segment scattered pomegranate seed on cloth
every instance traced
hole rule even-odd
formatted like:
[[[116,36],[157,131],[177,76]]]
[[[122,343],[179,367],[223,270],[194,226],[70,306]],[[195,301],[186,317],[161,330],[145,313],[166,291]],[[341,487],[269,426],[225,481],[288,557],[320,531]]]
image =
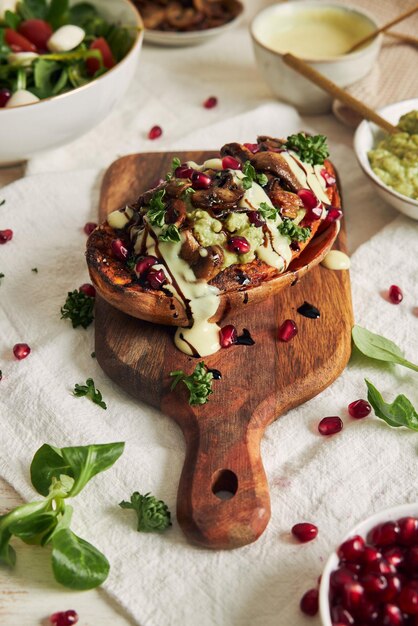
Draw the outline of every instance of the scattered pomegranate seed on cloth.
[[[159,138],[163,133],[163,131],[161,127],[157,125],[154,125],[149,131],[148,135],[148,139],[153,140],[155,140]]]

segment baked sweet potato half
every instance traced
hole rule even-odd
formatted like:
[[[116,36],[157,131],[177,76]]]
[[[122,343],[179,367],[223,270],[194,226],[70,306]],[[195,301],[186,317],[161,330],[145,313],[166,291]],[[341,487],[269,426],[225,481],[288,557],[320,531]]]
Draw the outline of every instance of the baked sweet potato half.
[[[188,327],[220,321],[225,313],[242,305],[255,303],[276,293],[321,261],[332,245],[338,232],[338,219],[341,215],[341,202],[333,166],[327,159],[317,155],[315,163],[309,153],[286,141],[261,136],[255,144],[227,144],[221,149],[219,158],[211,159],[203,164],[173,162],[172,170],[160,185],[142,194],[135,203],[112,213],[90,236],[87,243],[87,261],[91,278],[99,294],[112,305],[134,317],[161,324]]]

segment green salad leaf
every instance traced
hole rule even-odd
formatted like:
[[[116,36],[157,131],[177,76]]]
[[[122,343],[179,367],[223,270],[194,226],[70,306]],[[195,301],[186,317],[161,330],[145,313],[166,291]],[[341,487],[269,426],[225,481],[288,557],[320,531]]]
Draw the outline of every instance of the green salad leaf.
[[[368,390],[368,401],[372,406],[377,417],[383,420],[392,427],[406,427],[412,430],[418,431],[418,414],[409,399],[403,394],[398,395],[391,404],[385,402],[381,394],[371,382],[367,380],[365,380]]]
[[[44,496],[44,500],[25,504],[17,507],[5,515],[0,516],[0,563],[13,567],[16,561],[16,552],[10,544],[11,537],[17,537],[29,544],[52,545],[52,566],[55,579],[66,587],[79,590],[90,589],[99,585],[106,579],[109,571],[109,564],[105,556],[89,543],[76,535],[70,529],[73,507],[65,502],[69,497],[77,495],[92,477],[110,468],[123,453],[124,443],[116,443],[60,448],[45,443],[35,454],[30,467],[32,484],[39,493]]]
[[[355,325],[352,330],[352,338],[355,345],[361,353],[370,358],[382,361],[401,365],[414,371],[418,371],[418,366],[404,358],[402,350],[393,342],[383,336],[374,333],[362,327]]]

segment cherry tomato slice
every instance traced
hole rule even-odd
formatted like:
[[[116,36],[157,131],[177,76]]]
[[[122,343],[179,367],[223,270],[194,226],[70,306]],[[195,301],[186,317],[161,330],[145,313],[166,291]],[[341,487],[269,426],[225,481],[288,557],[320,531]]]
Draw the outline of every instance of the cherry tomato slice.
[[[25,37],[14,30],[10,28],[5,28],[5,40],[7,44],[13,52],[36,52],[37,50],[35,45]]]
[[[115,60],[113,56],[112,52],[106,40],[102,37],[95,39],[95,41],[90,45],[90,49],[95,50],[99,50],[101,54],[103,62],[104,67],[108,69],[112,68],[115,64]],[[94,75],[100,68],[100,63],[98,59],[94,58],[88,58],[86,61],[87,70],[90,75]]]
[[[18,32],[35,45],[38,50],[46,50],[47,48],[46,44],[53,32],[52,27],[46,21],[39,19],[31,19],[23,21],[19,26]]]

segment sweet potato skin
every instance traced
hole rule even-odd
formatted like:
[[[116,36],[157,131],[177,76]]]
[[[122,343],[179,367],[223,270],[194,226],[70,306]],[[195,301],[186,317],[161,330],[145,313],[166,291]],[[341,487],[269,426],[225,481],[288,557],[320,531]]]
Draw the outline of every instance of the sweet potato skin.
[[[130,315],[151,322],[175,326],[186,326],[191,323],[182,303],[174,297],[162,291],[157,291],[141,286],[123,262],[113,256],[110,243],[118,235],[105,221],[88,238],[86,256],[90,277],[99,295],[112,305]],[[291,264],[284,273],[280,273],[274,268],[257,259],[249,263],[232,265],[218,274],[209,282],[220,290],[220,305],[212,321],[219,321],[230,309],[241,306],[244,300],[249,303],[255,303],[278,292],[296,279],[291,265],[300,255],[315,237],[319,228],[323,231],[324,223],[319,220],[312,224],[311,237],[305,242],[299,242],[299,249],[293,251]],[[338,232],[337,223],[328,226],[322,235],[325,243],[323,254],[318,254],[304,266],[297,269],[298,278],[320,261],[331,246]],[[337,208],[341,208],[341,199],[336,184],[326,189],[331,205]],[[336,176],[335,171],[330,161],[325,161],[324,166],[331,175]]]

